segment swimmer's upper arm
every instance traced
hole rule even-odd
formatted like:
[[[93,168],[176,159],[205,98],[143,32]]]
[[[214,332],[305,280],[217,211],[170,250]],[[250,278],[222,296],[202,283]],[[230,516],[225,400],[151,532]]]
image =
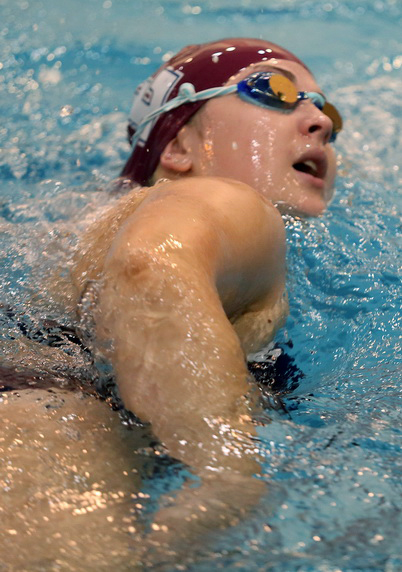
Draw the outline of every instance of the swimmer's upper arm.
[[[214,178],[192,178],[162,185],[159,190],[149,195],[123,225],[115,240],[109,253],[107,264],[117,264],[130,267],[130,253],[152,255],[154,260],[174,260],[193,272],[195,266],[209,275],[217,288],[223,306],[228,316],[240,312],[247,306],[254,304],[271,293],[276,297],[278,289],[283,289],[285,269],[285,236],[283,222],[277,210],[249,186],[233,181]]]
[[[247,390],[247,368],[239,340],[228,318],[268,298],[278,298],[283,292],[284,236],[282,221],[276,210],[247,186],[224,180],[199,178],[165,185],[142,202],[140,206],[127,220],[116,236],[105,262],[97,321],[99,334],[104,338],[113,340],[113,362],[124,403],[145,420],[151,421],[156,433],[180,459],[200,467],[209,453],[202,447],[188,456],[189,446],[179,453],[177,430],[170,434],[165,425],[168,407],[172,406],[175,413],[174,423],[198,427],[199,436],[207,430],[202,418],[211,414],[232,417],[234,405]],[[224,462],[237,464],[237,460],[228,458]]]

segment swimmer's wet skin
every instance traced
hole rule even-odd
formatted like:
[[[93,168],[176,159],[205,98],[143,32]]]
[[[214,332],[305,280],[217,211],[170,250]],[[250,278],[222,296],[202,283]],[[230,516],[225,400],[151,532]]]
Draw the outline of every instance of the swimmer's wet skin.
[[[259,471],[258,456],[255,452],[255,427],[252,422],[253,408],[244,353],[231,321],[242,323],[248,313],[256,315],[263,311],[270,337],[283,320],[287,305],[283,297],[285,238],[280,214],[252,189],[244,185],[228,181],[196,178],[190,187],[186,180],[158,185],[128,218],[118,233],[104,262],[98,305],[95,311],[99,339],[113,339],[114,349],[111,356],[124,404],[143,420],[151,422],[155,434],[168,449],[169,454],[192,467],[204,480],[196,495],[187,491],[180,492],[173,507],[157,514],[155,525],[171,528],[171,534],[192,533],[185,520],[186,516],[197,513],[200,523],[223,524],[222,517],[233,518],[243,509],[254,504],[264,490],[264,485],[252,476]],[[170,536],[156,528],[152,535],[167,541]],[[226,516],[221,504],[214,504],[217,498],[233,508]]]
[[[122,175],[136,183],[155,183],[149,190],[135,188],[120,200],[84,237],[73,274],[78,300],[92,285],[97,339],[104,351],[112,362],[124,404],[143,420],[151,422],[154,433],[167,448],[170,455],[187,464],[202,480],[198,489],[180,490],[173,505],[158,512],[148,538],[186,551],[197,530],[231,524],[244,512],[256,504],[266,486],[254,476],[260,471],[253,414],[259,409],[258,397],[249,382],[245,355],[272,340],[288,313],[285,286],[285,232],[280,213],[272,203],[285,212],[320,214],[331,197],[335,171],[335,158],[329,143],[342,125],[325,111],[325,100],[308,69],[291,53],[267,42],[247,39],[231,39],[184,49],[136,91],[128,132],[135,146]],[[174,100],[182,83],[191,82],[195,92],[226,85],[236,86],[247,77],[259,81],[265,72],[263,94],[241,98],[235,89],[212,99],[192,100],[161,109],[161,102]],[[284,109],[282,80],[271,82],[273,72],[291,80],[297,93],[290,110]]]

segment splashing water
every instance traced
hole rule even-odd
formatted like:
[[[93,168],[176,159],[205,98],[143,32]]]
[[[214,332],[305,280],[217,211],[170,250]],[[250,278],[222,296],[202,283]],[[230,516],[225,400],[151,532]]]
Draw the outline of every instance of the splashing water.
[[[92,219],[114,199],[111,184],[128,153],[125,137],[125,119],[134,86],[181,45],[229,35],[265,35],[293,50],[305,60],[345,117],[345,129],[337,145],[340,168],[336,197],[327,214],[317,220],[288,220],[288,284],[292,314],[279,339],[294,344],[288,351],[305,375],[284,399],[289,415],[273,414],[259,430],[267,494],[256,511],[216,540],[213,548],[204,545],[191,569],[303,571],[398,570],[402,567],[397,531],[400,527],[401,409],[400,402],[401,212],[401,80],[400,3],[390,0],[368,2],[276,0],[267,8],[267,2],[137,2],[134,16],[132,2],[70,2],[66,14],[46,0],[0,2],[3,28],[0,34],[0,148],[2,279],[0,283],[2,362],[40,373],[40,379],[31,374],[31,383],[46,385],[24,396],[1,394],[2,424],[0,489],[1,496],[0,568],[40,570],[133,569],[138,539],[160,499],[190,479],[186,469],[167,460],[144,427],[128,431],[113,412],[90,396],[66,391],[73,377],[88,389],[93,381],[92,361],[67,333],[76,317],[60,303],[61,278],[55,292],[50,279],[56,268],[66,277],[77,238]],[[7,559],[12,546],[25,544],[27,548]],[[37,351],[39,337],[55,336]],[[55,388],[46,387],[47,374],[58,381]]]

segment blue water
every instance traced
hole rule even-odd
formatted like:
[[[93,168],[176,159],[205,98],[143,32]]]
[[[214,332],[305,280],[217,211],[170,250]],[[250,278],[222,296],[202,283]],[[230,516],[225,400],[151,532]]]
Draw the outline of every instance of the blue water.
[[[228,570],[321,571],[402,571],[400,542],[401,478],[401,173],[402,139],[400,130],[402,81],[401,3],[397,0],[280,0],[186,1],[126,0],[69,0],[68,4],[45,0],[0,0],[0,219],[2,251],[0,301],[14,304],[35,319],[39,308],[67,321],[50,295],[36,290],[39,279],[73,248],[83,214],[107,201],[107,185],[117,174],[128,152],[125,136],[125,120],[134,87],[183,44],[236,35],[264,37],[294,50],[314,71],[317,79],[345,117],[345,129],[336,145],[339,164],[337,194],[328,212],[318,220],[288,220],[288,284],[291,306],[287,327],[277,337],[294,342],[289,352],[306,375],[286,401],[291,418],[273,414],[273,421],[260,429],[268,494],[256,513],[225,534],[214,549],[190,568],[196,572],[215,568]],[[175,485],[169,472],[150,487],[154,495]],[[15,335],[10,324],[3,326],[3,340]],[[56,237],[65,247],[65,252],[51,247]]]

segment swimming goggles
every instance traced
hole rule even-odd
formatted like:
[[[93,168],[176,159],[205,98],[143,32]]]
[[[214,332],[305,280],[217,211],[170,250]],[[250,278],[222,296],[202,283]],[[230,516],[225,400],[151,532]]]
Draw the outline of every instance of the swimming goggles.
[[[331,142],[335,141],[337,135],[342,128],[342,119],[336,108],[326,100],[322,93],[298,91],[293,81],[280,73],[270,72],[255,72],[237,84],[207,89],[197,93],[192,83],[184,83],[180,86],[178,95],[149,114],[135,128],[135,132],[132,138],[132,148],[136,146],[141,137],[141,134],[148,124],[155,120],[162,114],[170,111],[186,103],[192,103],[236,93],[245,101],[270,109],[277,109],[287,113],[293,111],[301,101],[309,99],[319,109],[331,119],[333,127],[330,139]]]

